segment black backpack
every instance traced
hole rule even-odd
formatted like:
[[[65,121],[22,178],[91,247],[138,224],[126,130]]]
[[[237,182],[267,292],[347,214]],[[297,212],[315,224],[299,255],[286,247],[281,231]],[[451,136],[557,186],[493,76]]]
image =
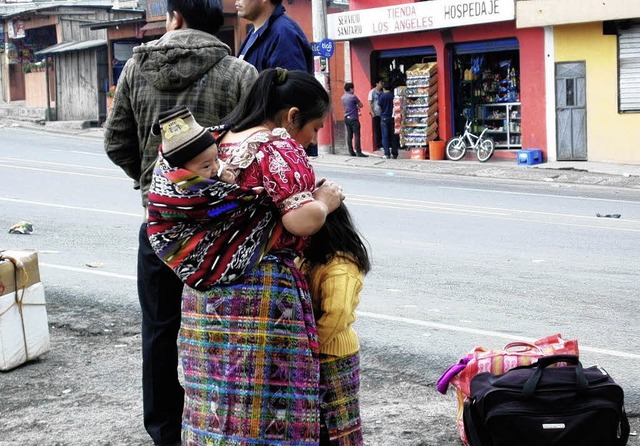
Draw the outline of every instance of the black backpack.
[[[599,366],[583,368],[576,355],[554,355],[540,358],[535,364],[514,368],[501,375],[481,372],[471,380],[471,397],[464,407],[463,416],[466,434],[471,446],[623,446],[627,444],[630,427],[624,408],[624,394],[622,388]],[[563,362],[571,365],[547,368],[550,364]]]

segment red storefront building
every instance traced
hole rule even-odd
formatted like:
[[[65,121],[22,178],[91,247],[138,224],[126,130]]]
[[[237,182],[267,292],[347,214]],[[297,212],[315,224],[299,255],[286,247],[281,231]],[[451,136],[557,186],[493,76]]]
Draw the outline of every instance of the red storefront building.
[[[515,19],[515,0],[439,0],[412,2],[405,0],[387,0],[387,5],[380,8],[378,0],[351,0],[348,12],[327,15],[327,34],[332,40],[350,42],[350,67],[356,94],[364,101],[376,78],[387,79],[395,90],[397,112],[403,117],[396,119],[396,128],[401,146],[406,148],[426,146],[429,140],[446,140],[463,131],[467,119],[473,120],[476,132],[485,128],[496,144],[496,157],[516,157],[516,151],[525,148],[547,149],[545,115],[544,33],[542,28],[517,29]],[[362,115],[362,145],[365,150],[373,148],[371,120]],[[339,107],[334,107],[336,120],[340,120]]]

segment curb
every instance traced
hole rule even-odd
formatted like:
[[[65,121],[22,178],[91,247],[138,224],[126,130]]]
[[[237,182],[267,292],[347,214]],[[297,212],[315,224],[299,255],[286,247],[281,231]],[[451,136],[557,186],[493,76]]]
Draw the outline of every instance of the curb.
[[[339,154],[320,153],[317,157],[310,158],[313,165],[340,166],[355,168],[385,170],[387,175],[391,176],[398,172],[406,172],[429,175],[440,175],[541,182],[565,184],[575,184],[640,189],[640,165],[609,165],[605,163],[582,162],[572,163],[546,163],[534,165],[518,165],[514,159],[492,159],[483,164],[473,160],[450,161],[446,160],[415,160],[407,158],[386,159],[374,152],[366,158],[355,157]],[[85,137],[103,138],[103,128],[95,127],[91,121],[58,121],[36,122],[0,119],[0,127],[17,127],[55,133],[61,133]]]

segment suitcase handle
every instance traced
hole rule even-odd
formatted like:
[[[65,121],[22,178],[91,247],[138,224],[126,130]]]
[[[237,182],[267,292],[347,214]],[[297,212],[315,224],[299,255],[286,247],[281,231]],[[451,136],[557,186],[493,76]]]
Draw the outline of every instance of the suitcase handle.
[[[561,362],[565,362],[575,364],[576,380],[576,385],[579,392],[582,392],[588,390],[589,385],[578,356],[577,355],[553,355],[540,357],[535,365],[535,371],[525,384],[522,393],[527,398],[533,397],[539,381],[542,376],[544,370],[547,366]]]

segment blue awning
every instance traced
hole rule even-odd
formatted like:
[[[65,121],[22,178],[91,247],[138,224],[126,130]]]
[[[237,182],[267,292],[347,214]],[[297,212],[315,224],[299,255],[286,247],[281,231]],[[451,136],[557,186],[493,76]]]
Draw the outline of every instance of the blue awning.
[[[453,48],[455,53],[459,55],[462,54],[476,54],[490,52],[513,50],[518,50],[519,48],[518,40],[515,38],[510,39],[506,39],[486,41],[453,44]]]
[[[379,58],[393,58],[397,57],[418,56],[436,56],[436,51],[435,47],[431,46],[425,46],[423,47],[406,48],[387,50],[382,50],[379,54]]]

